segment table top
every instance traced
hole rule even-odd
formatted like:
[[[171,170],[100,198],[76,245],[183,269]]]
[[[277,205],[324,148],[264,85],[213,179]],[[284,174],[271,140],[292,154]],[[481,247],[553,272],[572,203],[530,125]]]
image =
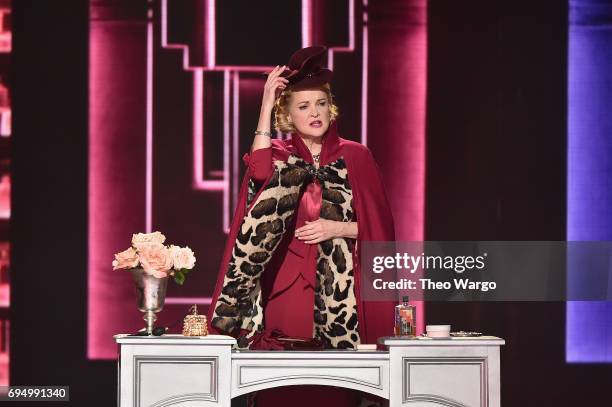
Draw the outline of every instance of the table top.
[[[463,337],[431,338],[422,336],[412,337],[399,337],[389,336],[379,338],[377,343],[389,346],[499,346],[505,344],[505,340],[501,338],[493,336]]]
[[[119,334],[114,336],[116,342],[120,344],[191,344],[214,345],[232,345],[236,343],[236,339],[230,336],[222,335],[192,336],[185,336],[178,334],[166,334],[159,336],[131,336],[127,334]]]
[[[419,336],[414,338],[389,336],[378,338],[378,344],[389,346],[500,346],[505,344],[505,340],[501,338],[493,336],[467,337],[435,338],[431,338]],[[212,345],[235,345],[237,340],[232,337],[224,335],[190,336],[185,336],[178,334],[167,334],[160,336],[130,336],[126,334],[120,334],[114,336],[116,342],[120,344],[189,344]],[[366,350],[353,351],[354,352],[369,352]],[[340,350],[329,349],[330,353],[331,352]],[[378,351],[372,350],[368,351],[375,353]],[[257,351],[247,351],[250,352],[259,352]]]

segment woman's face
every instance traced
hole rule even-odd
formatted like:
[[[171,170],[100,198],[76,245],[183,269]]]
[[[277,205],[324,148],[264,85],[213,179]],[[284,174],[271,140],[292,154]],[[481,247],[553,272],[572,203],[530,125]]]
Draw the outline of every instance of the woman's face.
[[[300,90],[292,92],[289,103],[289,116],[298,133],[306,137],[322,137],[328,129],[330,121],[330,109],[327,94],[321,90]]]

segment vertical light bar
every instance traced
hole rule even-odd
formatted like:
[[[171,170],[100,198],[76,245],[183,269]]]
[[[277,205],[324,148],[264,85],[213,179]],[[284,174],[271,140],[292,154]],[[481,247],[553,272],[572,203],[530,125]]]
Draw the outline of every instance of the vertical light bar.
[[[216,0],[206,0],[206,30],[205,30],[207,37],[204,43],[208,44],[207,45],[207,59],[206,63],[208,68],[213,68],[216,64],[216,19],[215,21],[216,13]]]
[[[355,47],[355,0],[349,0],[349,49],[354,51]],[[365,7],[367,4],[367,0],[366,1],[364,5]]]
[[[240,84],[240,77],[238,71],[234,71],[232,76],[233,78],[232,83],[233,87],[232,104],[233,102],[232,113],[233,117],[232,124],[232,145],[231,162],[232,164],[231,179],[235,181],[231,183],[231,201],[232,205],[236,204],[238,195],[239,177],[239,167],[238,165],[240,161],[239,150],[239,106]],[[228,219],[229,217],[229,213],[233,213],[233,207],[229,207],[223,210],[228,212]],[[229,228],[226,232],[229,233]],[[228,178],[228,183],[230,178]]]
[[[161,0],[160,11],[161,9],[161,39],[162,47],[166,47],[168,45],[167,36],[167,27],[168,23],[167,18],[167,0]]]
[[[361,143],[367,146],[368,139],[367,138],[367,124],[368,126],[367,118],[368,86],[368,14],[367,12],[368,0],[363,1],[364,10],[363,14],[362,47],[362,84],[361,107]]]
[[[147,16],[147,51],[146,74],[146,199],[146,211],[145,228],[147,232],[151,232],[153,225],[153,158],[153,20],[153,10],[149,8]]]
[[[302,10],[301,14],[302,32],[302,47],[307,47],[312,45],[312,0],[302,0]]]
[[[567,178],[567,241],[612,240],[612,149],[612,36],[612,0],[571,0],[569,14],[568,85],[568,155]],[[612,362],[612,302],[568,302],[566,308],[566,362]],[[568,286],[581,277],[569,270],[568,275]]]
[[[203,179],[204,175],[203,144],[203,105],[203,70],[195,70],[193,73],[193,113],[192,117],[193,123],[193,128],[194,164],[194,187],[197,187],[198,183]]]
[[[227,186],[229,180],[229,156],[230,120],[229,116],[230,112],[230,84],[231,78],[229,70],[224,70],[224,112],[223,114],[224,118],[223,141],[223,180]],[[229,232],[230,227],[229,210],[229,192],[227,187],[223,188],[223,228],[226,233]]]

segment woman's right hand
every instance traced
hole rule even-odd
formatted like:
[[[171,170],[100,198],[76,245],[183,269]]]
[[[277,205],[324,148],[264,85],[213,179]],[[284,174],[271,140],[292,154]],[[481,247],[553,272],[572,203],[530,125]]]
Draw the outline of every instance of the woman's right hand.
[[[266,82],[264,88],[262,103],[262,107],[271,110],[273,109],[275,102],[277,98],[280,94],[287,86],[288,80],[280,75],[286,68],[286,66],[276,66],[269,74]]]
[[[279,75],[285,70],[286,66],[276,66],[268,75],[264,88],[262,104],[258,121],[257,130],[268,133],[271,131],[271,114],[273,110],[276,99],[279,95],[287,86],[288,80]],[[259,149],[271,147],[271,137],[260,133],[260,134],[255,135],[251,149],[251,152]]]

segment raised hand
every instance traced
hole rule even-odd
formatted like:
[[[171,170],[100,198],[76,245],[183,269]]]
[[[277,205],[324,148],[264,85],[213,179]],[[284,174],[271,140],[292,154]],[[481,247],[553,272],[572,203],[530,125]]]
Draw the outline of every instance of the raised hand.
[[[268,75],[267,81],[264,86],[264,89],[262,101],[262,108],[271,111],[274,106],[276,100],[280,94],[287,86],[288,80],[285,78],[280,76],[287,66],[276,66]]]

